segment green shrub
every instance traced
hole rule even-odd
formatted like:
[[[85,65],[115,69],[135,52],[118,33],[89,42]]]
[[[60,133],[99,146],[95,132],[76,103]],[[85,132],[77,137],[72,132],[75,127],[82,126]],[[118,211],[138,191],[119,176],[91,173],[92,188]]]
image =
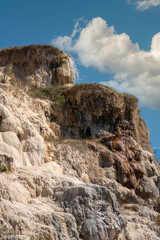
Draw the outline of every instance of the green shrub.
[[[0,172],[4,172],[9,170],[8,166],[6,165],[1,165],[0,168]]]
[[[42,99],[46,98],[52,101],[57,102],[61,104],[64,104],[66,101],[66,99],[64,95],[63,94],[63,90],[62,86],[56,85],[55,86],[45,87],[47,88],[41,87],[37,87],[35,86],[30,89],[28,93],[31,96],[35,98],[42,98]]]

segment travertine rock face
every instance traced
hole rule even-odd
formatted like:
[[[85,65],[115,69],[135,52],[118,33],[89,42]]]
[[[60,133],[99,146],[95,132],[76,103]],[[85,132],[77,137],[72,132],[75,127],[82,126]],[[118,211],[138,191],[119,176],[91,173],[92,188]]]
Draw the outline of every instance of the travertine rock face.
[[[131,136],[145,149],[152,151],[150,146],[149,137],[149,133],[144,121],[139,117],[139,111],[137,107],[137,99],[131,95],[123,94],[119,94],[112,89],[96,84],[81,84],[65,90],[64,94],[66,97],[67,101],[61,111],[63,116],[60,115],[58,110],[58,115],[54,110],[53,115],[57,122],[61,125],[62,131],[63,136],[68,137],[76,138],[80,138],[91,137],[96,138],[104,135],[108,135],[108,133]]]
[[[29,46],[21,47],[16,47],[5,49],[0,51],[0,65],[1,69],[5,74],[10,76],[12,81],[14,77],[14,83],[20,87],[33,86],[43,87],[52,85],[56,83],[61,84],[74,83],[76,78],[77,73],[73,59],[70,55],[65,53],[54,47],[45,45],[33,45]],[[7,81],[7,78],[2,77],[1,80],[3,82]]]
[[[44,141],[42,137],[38,132],[30,121],[26,117],[23,112],[19,110],[17,106],[11,103],[12,101],[2,89],[0,89],[0,97],[1,101],[0,108],[0,116],[1,120],[0,127],[0,151],[10,155],[15,159],[14,163],[17,167],[25,165],[38,165],[44,162],[45,148]]]
[[[13,71],[22,56],[21,48],[16,60],[16,51],[11,49],[0,52],[0,61],[3,67],[0,75],[4,81],[0,82],[0,239],[25,240],[109,240],[160,240],[160,231],[159,224],[160,214],[159,191],[160,187],[159,166],[154,159],[149,140],[149,134],[144,121],[139,118],[136,98],[123,94],[118,94],[114,90],[96,84],[64,85],[60,92],[62,98],[58,98],[58,102],[47,99],[48,95],[36,99],[36,93],[31,97],[29,92],[30,84],[27,79],[31,72],[34,72],[39,63],[35,61],[36,56],[32,48],[28,47],[26,51],[35,62],[32,67],[28,65],[27,70],[23,69],[23,64],[18,66],[22,74],[21,83],[24,87],[12,82],[10,77],[4,70],[10,63],[16,61]],[[44,58],[52,59],[44,46],[38,50]],[[41,74],[42,81],[46,89],[50,82]],[[9,52],[8,59],[5,52]],[[34,74],[34,81],[37,81]],[[15,76],[15,80],[19,81]]]

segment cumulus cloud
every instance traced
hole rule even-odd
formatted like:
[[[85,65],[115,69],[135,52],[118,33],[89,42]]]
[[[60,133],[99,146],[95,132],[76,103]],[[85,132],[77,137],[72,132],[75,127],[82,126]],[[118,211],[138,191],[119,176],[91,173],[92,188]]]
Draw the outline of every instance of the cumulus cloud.
[[[160,5],[160,0],[138,0],[135,2],[132,1],[134,0],[126,0],[129,4],[133,4],[136,5],[136,9],[140,11],[144,11],[152,7],[156,7]]]
[[[52,44],[64,50],[73,52],[77,54],[81,63],[87,67],[92,66],[102,72],[113,73],[113,78],[109,81],[100,83],[113,87],[118,91],[123,92],[127,92],[136,95],[139,99],[141,103],[147,106],[155,108],[160,108],[160,33],[157,33],[152,39],[150,52],[141,50],[138,44],[133,44],[128,35],[124,33],[117,34],[113,26],[108,26],[105,20],[99,17],[92,19],[84,28],[80,30],[77,39],[75,32],[77,28],[74,29],[71,36],[60,36],[52,41]]]

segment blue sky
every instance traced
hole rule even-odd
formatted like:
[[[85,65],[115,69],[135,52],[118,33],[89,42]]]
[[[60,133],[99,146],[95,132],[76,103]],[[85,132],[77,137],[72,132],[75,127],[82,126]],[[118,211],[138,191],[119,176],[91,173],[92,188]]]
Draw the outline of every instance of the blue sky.
[[[160,83],[159,70],[158,66],[160,61],[158,53],[160,49],[158,43],[159,35],[155,35],[160,32],[160,0],[154,0],[131,1],[123,0],[76,0],[61,0],[57,1],[53,0],[13,0],[1,0],[0,26],[1,32],[0,49],[12,46],[20,46],[32,44],[51,44],[52,40],[55,44],[58,37],[62,39],[66,36],[70,38],[77,20],[81,29],[72,40],[71,46],[62,46],[74,56],[79,72],[80,82],[107,82],[112,86],[116,86],[117,90],[120,90],[136,94],[140,99],[140,107],[142,110],[142,116],[147,123],[150,131],[151,142],[153,147],[160,147],[160,129],[159,125],[160,121]],[[98,63],[94,60],[95,56],[88,58],[89,54],[88,49],[92,43],[84,48],[84,39],[90,34],[92,29],[96,29],[100,29],[100,43],[104,42],[104,44],[95,45],[95,49],[97,46],[105,54],[97,55]],[[105,53],[105,44],[109,44],[110,39],[112,42],[112,48],[116,50],[111,52],[112,65],[108,60]],[[121,55],[117,55],[119,49],[115,42],[119,42],[119,47],[124,49]],[[132,63],[131,56],[137,61],[137,66]],[[150,53],[151,45],[152,41],[152,53]],[[82,17],[84,21],[79,21]],[[127,66],[130,61],[130,67]],[[85,37],[85,30],[87,34]],[[143,69],[142,73],[140,69]]]

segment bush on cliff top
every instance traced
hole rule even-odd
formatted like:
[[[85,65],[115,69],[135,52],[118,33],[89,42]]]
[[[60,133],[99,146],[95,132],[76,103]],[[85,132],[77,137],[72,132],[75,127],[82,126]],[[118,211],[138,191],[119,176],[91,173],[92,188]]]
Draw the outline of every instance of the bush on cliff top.
[[[61,104],[64,104],[66,101],[66,99],[64,95],[63,94],[63,90],[62,86],[58,85],[54,85],[56,86],[45,87],[47,88],[39,87],[37,87],[35,86],[30,89],[28,93],[31,96],[35,98],[48,99],[52,101],[57,102]]]

